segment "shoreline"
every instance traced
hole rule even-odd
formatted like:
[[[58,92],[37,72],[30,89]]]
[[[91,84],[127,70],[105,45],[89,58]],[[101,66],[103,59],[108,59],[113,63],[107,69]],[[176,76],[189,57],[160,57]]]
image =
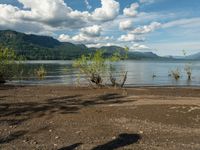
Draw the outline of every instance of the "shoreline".
[[[118,89],[123,89],[138,88],[199,88],[200,90],[200,85],[126,85],[122,88],[119,87]],[[7,83],[5,84],[0,84],[0,87],[7,86],[14,86],[16,87],[25,86],[29,87],[28,86],[32,87],[30,86],[48,86],[53,87],[53,86],[57,87],[60,86],[67,87],[71,88],[69,87],[82,88],[94,88],[91,86],[82,85],[80,86],[76,86],[75,84],[73,85],[63,84],[65,83],[58,84],[60,83],[56,84],[51,83],[49,84],[19,84]],[[103,87],[102,88],[111,88],[115,89],[115,87],[109,86],[110,85]],[[101,88],[97,87],[93,86],[95,87],[94,89],[98,88],[101,89]]]

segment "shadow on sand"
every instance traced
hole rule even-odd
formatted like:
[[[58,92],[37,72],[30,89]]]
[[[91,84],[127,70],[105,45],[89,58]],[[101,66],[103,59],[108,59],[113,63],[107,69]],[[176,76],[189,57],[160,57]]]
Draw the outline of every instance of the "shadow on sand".
[[[102,145],[97,146],[91,149],[92,150],[113,150],[136,143],[141,139],[141,136],[138,134],[131,134],[123,133],[125,134],[120,134],[116,139],[108,142]],[[81,143],[77,143],[66,147],[64,147],[57,150],[73,150],[80,146],[81,145],[83,144]]]
[[[26,87],[21,85],[21,86],[12,85],[8,85],[2,84],[0,83],[0,90],[5,90],[16,89],[20,87]]]
[[[74,95],[61,97],[57,97],[40,101],[37,100],[36,102],[32,101],[33,102],[21,102],[15,101],[17,102],[12,102],[6,101],[7,97],[1,96],[0,99],[0,124],[7,125],[19,125],[24,122],[30,119],[46,116],[51,118],[54,114],[66,114],[77,113],[83,108],[97,105],[114,104],[119,103],[117,104],[128,102],[134,100],[130,100],[122,99],[125,97],[121,95],[116,93],[109,93],[107,94],[101,95],[89,98],[86,97],[81,95]],[[4,140],[1,139],[0,143],[4,143],[6,141],[10,141],[15,139],[22,135],[22,132],[11,135]],[[24,131],[23,134],[25,134]]]
[[[52,114],[61,114],[78,113],[79,110],[85,107],[108,104],[117,104],[128,102],[134,100],[129,100],[121,99],[125,97],[121,95],[116,93],[111,93],[113,94],[107,94],[96,97],[89,99],[85,99],[80,95],[76,95],[60,97],[53,98],[49,99],[39,102],[15,102],[9,103],[5,100],[3,99],[6,97],[0,97],[1,101],[0,102],[0,124],[7,123],[5,124],[12,125],[18,125],[23,122],[29,120],[27,119],[31,119],[44,116],[52,116]]]
[[[138,134],[131,134],[123,133],[125,134],[120,134],[116,139],[109,142],[105,144],[101,145],[98,146],[92,149],[93,150],[112,150],[122,147],[127,146],[133,144],[137,142],[141,139],[141,136]]]
[[[6,137],[0,137],[0,144],[5,144],[10,142],[14,140],[19,138],[27,133],[27,131],[18,131],[13,133],[12,133]]]
[[[57,150],[73,150],[80,146],[81,145],[83,144],[81,143],[77,143],[66,147],[64,147]]]

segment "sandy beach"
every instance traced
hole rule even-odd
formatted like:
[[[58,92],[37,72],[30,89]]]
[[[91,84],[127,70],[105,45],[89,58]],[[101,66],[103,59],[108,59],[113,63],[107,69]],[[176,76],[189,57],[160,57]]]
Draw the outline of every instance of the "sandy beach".
[[[200,88],[168,87],[140,87],[120,89],[107,88],[97,89],[87,88],[81,87],[81,88],[62,86],[0,86],[0,149],[5,150],[74,150],[111,150],[115,149],[140,150],[200,150]]]

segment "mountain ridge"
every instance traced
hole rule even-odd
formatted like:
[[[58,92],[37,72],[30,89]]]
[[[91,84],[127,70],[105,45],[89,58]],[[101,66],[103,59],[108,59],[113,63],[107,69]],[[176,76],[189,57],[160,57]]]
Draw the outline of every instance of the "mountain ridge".
[[[113,46],[103,46],[99,48],[94,47],[88,48],[86,45],[82,44],[75,44],[68,42],[61,42],[54,38],[49,36],[37,35],[31,34],[27,34],[11,30],[0,30],[0,45],[6,47],[12,48],[16,51],[17,55],[21,55],[25,56],[28,60],[70,60],[75,59],[79,57],[83,54],[89,54],[93,53],[97,50],[99,50],[99,49],[104,51],[106,56],[111,56],[114,52],[119,51],[124,51],[124,48],[122,47],[111,45]],[[158,56],[158,55],[151,52],[139,52],[137,51],[131,52],[132,51],[128,52],[128,59],[157,59],[161,60],[166,59],[176,59],[174,58],[170,58]]]

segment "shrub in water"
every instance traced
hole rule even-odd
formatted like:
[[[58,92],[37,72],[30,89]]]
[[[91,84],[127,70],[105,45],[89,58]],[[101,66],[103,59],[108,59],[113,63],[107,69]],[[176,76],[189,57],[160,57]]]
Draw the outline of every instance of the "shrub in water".
[[[86,56],[87,55],[82,55],[80,58],[75,61],[73,65],[74,67],[79,69],[78,81],[80,79],[80,75],[84,75],[85,79],[91,84],[89,85],[93,85],[93,84],[99,87],[105,86],[107,81],[106,82],[106,77],[109,76],[110,76],[110,80],[113,86],[118,86],[122,87],[125,83],[127,76],[127,72],[124,73],[123,78],[121,83],[117,83],[117,81],[115,77],[114,79],[113,73],[114,67],[112,64],[112,63],[123,59],[127,56],[125,52],[122,56],[120,52],[118,52],[114,53],[111,57],[104,57],[104,53],[102,50],[98,50],[92,55],[93,54]]]
[[[38,79],[43,80],[45,77],[47,73],[44,67],[45,66],[40,66],[39,68],[35,70],[35,74]]]
[[[13,50],[8,48],[0,47],[0,84],[7,82],[5,81],[7,80],[11,80],[22,72],[20,67],[20,62],[22,59],[22,58],[17,56]]]
[[[175,70],[170,71],[172,72],[172,76],[173,76],[175,80],[179,80],[180,76],[180,72],[178,68]]]

